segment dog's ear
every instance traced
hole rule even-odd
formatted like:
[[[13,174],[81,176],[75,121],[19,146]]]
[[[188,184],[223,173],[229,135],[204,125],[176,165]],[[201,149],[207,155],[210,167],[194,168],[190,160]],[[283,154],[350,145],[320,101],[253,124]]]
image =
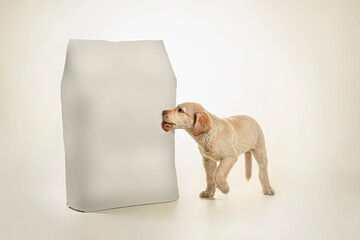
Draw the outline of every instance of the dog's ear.
[[[194,136],[198,136],[211,130],[212,128],[210,119],[209,115],[205,112],[195,112],[195,122],[194,126],[193,131]]]

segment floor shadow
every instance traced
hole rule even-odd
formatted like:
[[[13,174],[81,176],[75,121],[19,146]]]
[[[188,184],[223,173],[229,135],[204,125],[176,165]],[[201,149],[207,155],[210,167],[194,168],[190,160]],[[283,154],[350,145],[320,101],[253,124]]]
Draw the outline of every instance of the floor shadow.
[[[149,215],[153,215],[166,217],[173,214],[175,212],[179,202],[177,201],[173,201],[171,202],[157,203],[141,205],[131,206],[127,207],[123,207],[111,209],[94,212],[96,214],[117,215]]]

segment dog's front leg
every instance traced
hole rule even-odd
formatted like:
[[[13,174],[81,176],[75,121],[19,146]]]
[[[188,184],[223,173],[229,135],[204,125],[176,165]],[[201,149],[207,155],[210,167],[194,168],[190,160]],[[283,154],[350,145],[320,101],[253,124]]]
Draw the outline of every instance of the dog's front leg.
[[[208,198],[213,197],[214,194],[216,189],[214,179],[214,175],[217,165],[218,164],[214,161],[210,159],[203,157],[203,164],[205,169],[206,175],[207,186],[205,191],[202,191],[199,196],[202,198]]]
[[[227,177],[230,171],[237,160],[237,157],[228,157],[220,160],[220,163],[215,172],[214,179],[216,186],[219,190],[225,194],[227,194],[229,191],[229,186],[226,180]]]

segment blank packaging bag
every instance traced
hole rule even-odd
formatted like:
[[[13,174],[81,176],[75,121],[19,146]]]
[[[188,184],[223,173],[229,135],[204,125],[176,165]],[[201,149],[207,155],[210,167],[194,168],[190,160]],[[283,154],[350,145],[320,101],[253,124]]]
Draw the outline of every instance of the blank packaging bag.
[[[93,211],[135,205],[173,201],[178,199],[178,192],[174,160],[174,134],[165,132],[161,129],[162,113],[164,109],[174,108],[176,97],[176,79],[162,41],[111,42],[95,40],[69,40],[64,71],[61,88],[61,97],[66,166],[67,204],[71,208],[82,211]]]

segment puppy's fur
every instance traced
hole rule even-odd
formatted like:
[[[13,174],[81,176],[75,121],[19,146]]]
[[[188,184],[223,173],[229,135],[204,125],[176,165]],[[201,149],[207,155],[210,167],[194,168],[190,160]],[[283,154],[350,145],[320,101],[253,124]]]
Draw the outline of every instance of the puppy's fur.
[[[198,143],[198,147],[203,158],[203,163],[206,173],[207,189],[200,193],[200,197],[205,198],[213,197],[217,187],[221,192],[227,194],[229,191],[229,186],[226,179],[231,169],[237,160],[238,156],[245,152],[245,169],[247,181],[250,179],[252,171],[252,156],[253,154],[259,166],[259,177],[264,195],[272,195],[276,193],[271,186],[269,180],[267,166],[268,162],[263,133],[259,125],[253,118],[243,115],[234,116],[227,118],[219,118],[205,110],[202,105],[195,103],[188,102],[178,105],[174,110],[167,110],[163,111],[163,121],[162,126],[165,131],[172,129],[185,129],[194,140]]]

